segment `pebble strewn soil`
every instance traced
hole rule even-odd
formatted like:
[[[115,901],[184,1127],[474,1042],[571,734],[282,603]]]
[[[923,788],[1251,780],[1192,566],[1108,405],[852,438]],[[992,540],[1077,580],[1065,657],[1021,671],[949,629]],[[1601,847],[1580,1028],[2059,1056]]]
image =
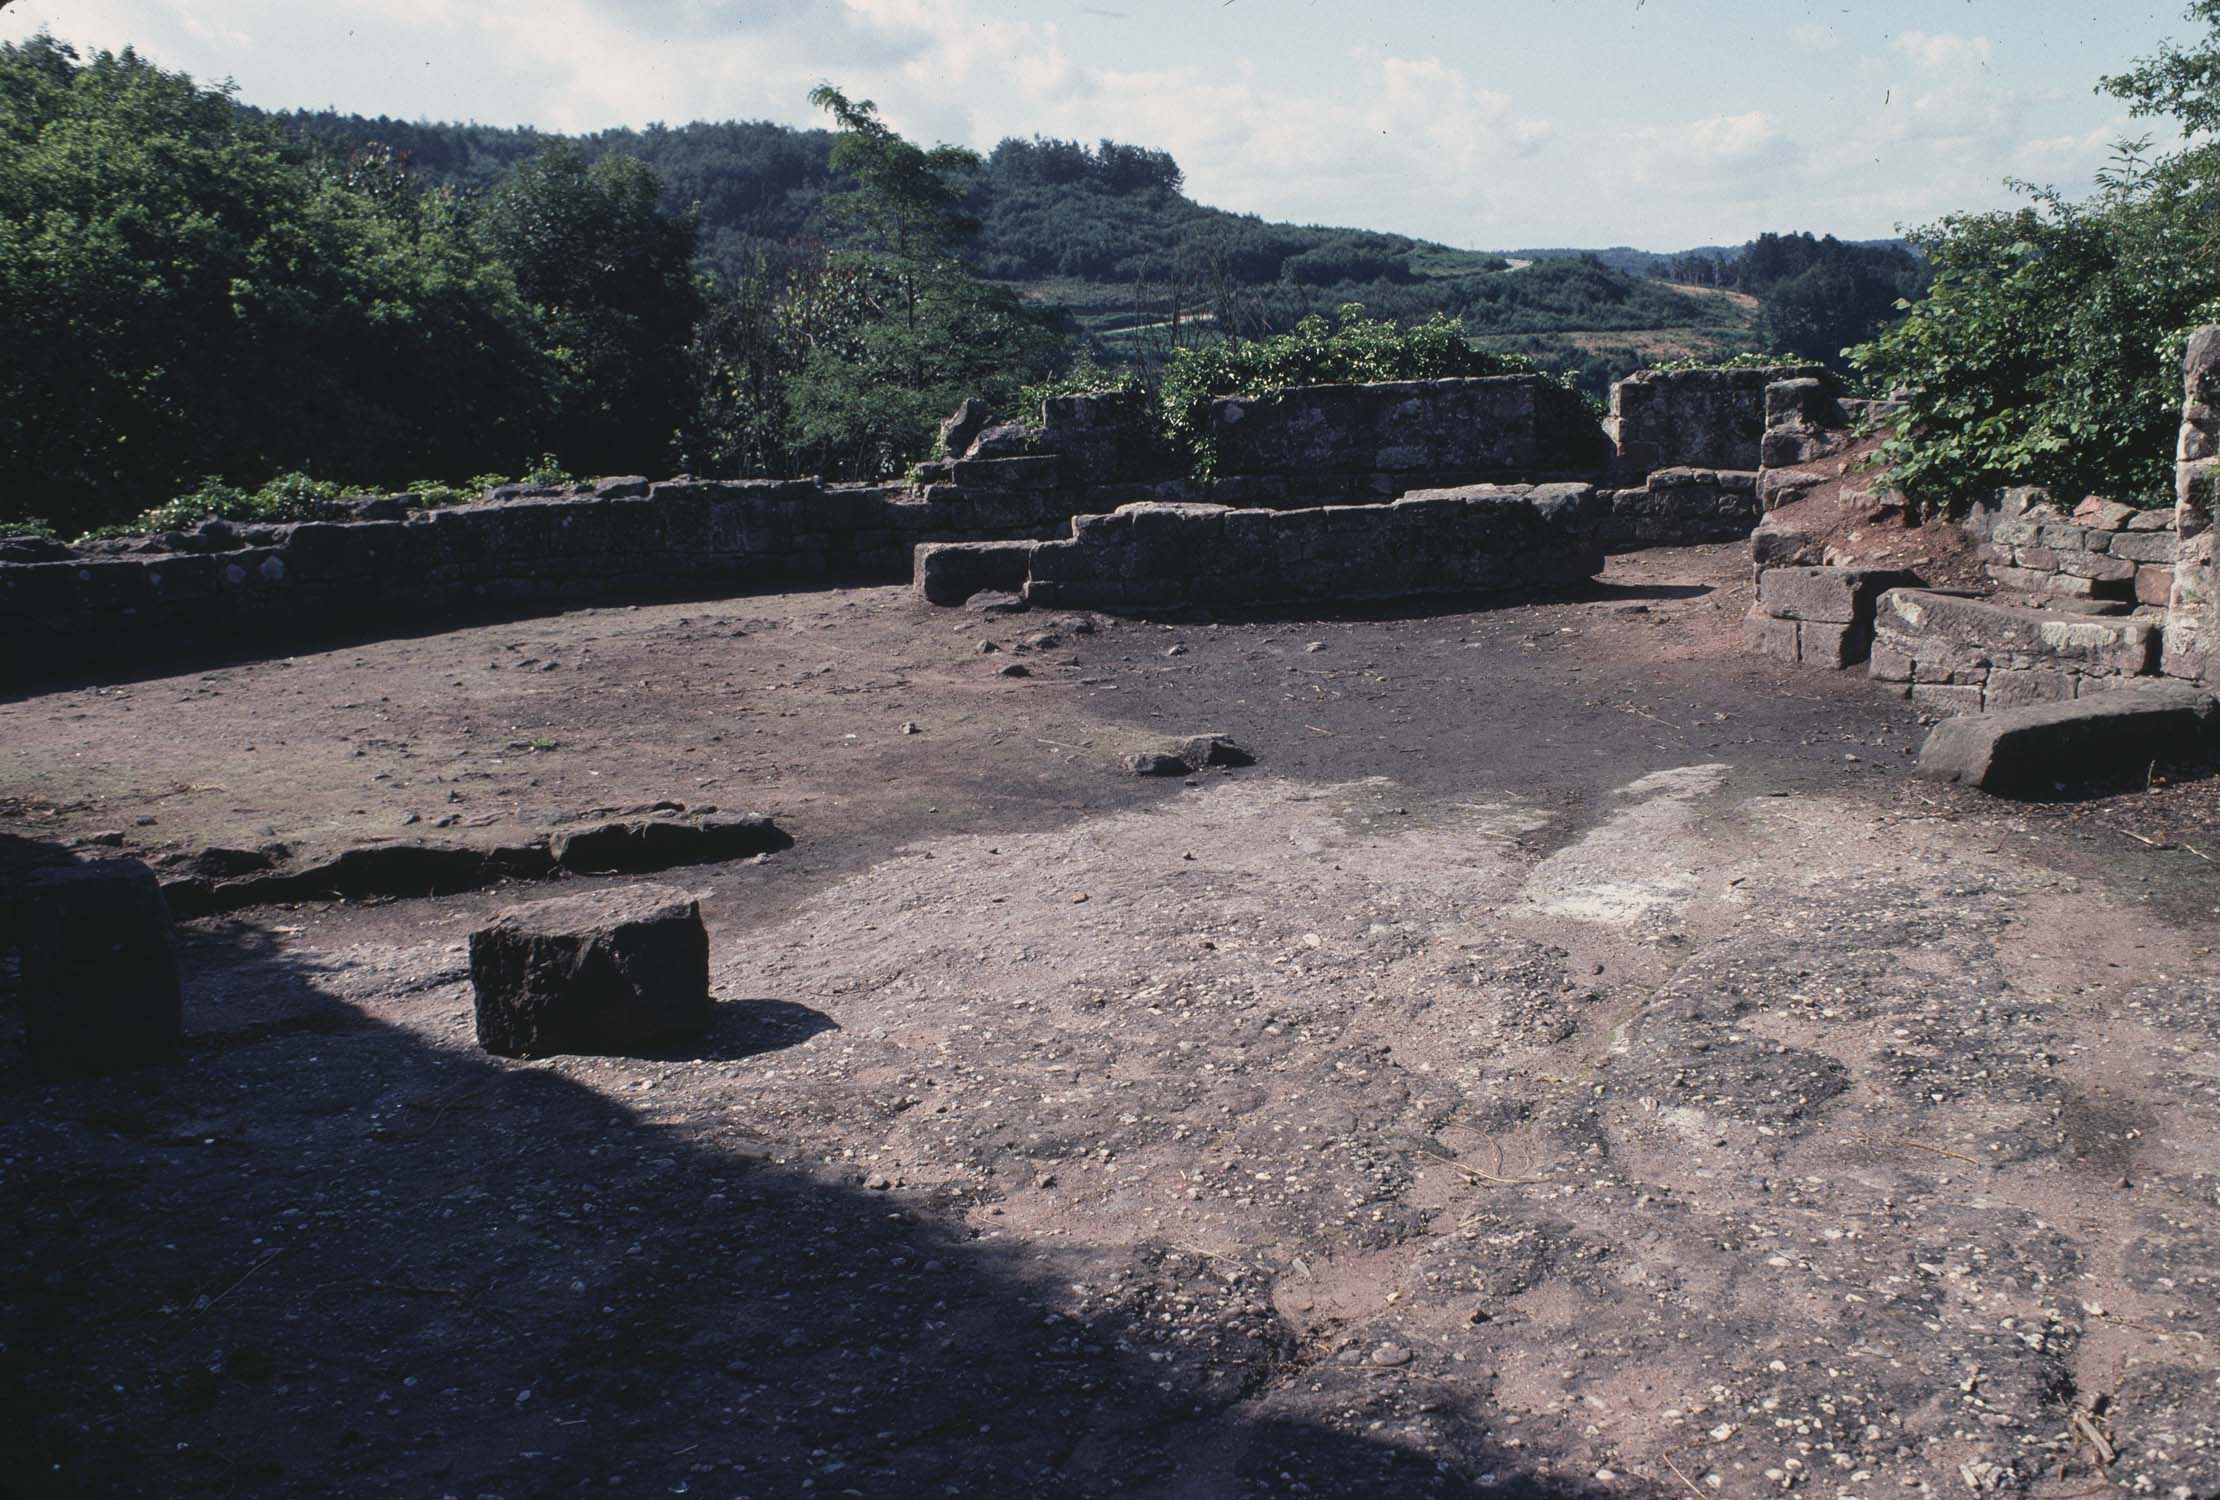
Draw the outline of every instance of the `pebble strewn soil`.
[[[25,1495],[1529,1495],[2220,1495],[2220,967],[2208,940],[2220,896],[2212,782],[2190,768],[2112,798],[2019,808],[1907,778],[1923,726],[1871,686],[1744,659],[1733,632],[1748,597],[1733,548],[1624,558],[1589,595],[1496,607],[1168,623],[931,611],[894,589],[598,610],[24,698],[0,706],[6,833],[143,855],[419,836],[407,812],[491,844],[661,799],[774,814],[793,850],[653,877],[701,892],[720,1007],[709,1037],[658,1057],[502,1062],[474,1049],[463,939],[495,909],[547,886],[420,900],[264,908],[184,924],[188,1058],[172,1071],[52,1085],[0,1049],[0,1471]],[[1122,761],[1204,730],[1231,734],[1255,766],[1140,779]]]

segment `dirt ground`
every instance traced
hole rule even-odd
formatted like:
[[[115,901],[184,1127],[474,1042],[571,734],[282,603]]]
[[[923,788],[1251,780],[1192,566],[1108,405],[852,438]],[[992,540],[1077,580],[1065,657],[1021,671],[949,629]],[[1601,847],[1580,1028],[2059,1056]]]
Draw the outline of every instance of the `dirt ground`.
[[[2220,1495],[2220,804],[2209,776],[2154,766],[2147,790],[2022,807],[1911,780],[1922,723],[1872,685],[1744,656],[1740,548],[1640,553],[1577,598],[1175,623],[935,610],[892,588],[582,610],[0,701],[0,832],[159,858],[208,845],[316,848],[411,836],[514,841],[582,817],[666,801],[774,814],[796,847],[765,859],[650,876],[701,895],[720,1017],[705,1040],[657,1057],[501,1061],[473,1047],[465,936],[544,884],[433,899],[272,907],[182,924],[188,1054],[178,1068],[71,1084],[41,1082],[0,1034],[0,1491],[41,1496],[1270,1496]],[[1165,781],[1124,775],[1119,757],[1201,730],[1232,734],[1257,764]]]

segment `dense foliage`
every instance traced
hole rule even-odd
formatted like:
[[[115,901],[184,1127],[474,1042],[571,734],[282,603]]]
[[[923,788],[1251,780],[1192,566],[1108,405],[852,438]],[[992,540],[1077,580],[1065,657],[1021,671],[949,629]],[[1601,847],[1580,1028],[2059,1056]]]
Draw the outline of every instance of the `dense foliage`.
[[[1498,339],[1672,329],[1683,343],[1747,347],[1751,316],[1722,298],[1685,295],[1644,274],[1660,258],[1629,251],[1606,260],[1552,251],[1512,276],[1504,258],[1390,234],[1273,222],[1204,206],[1185,196],[1180,168],[1168,154],[1107,140],[1097,143],[1009,138],[961,174],[962,212],[980,225],[950,253],[973,274],[1071,311],[1091,357],[1156,375],[1175,348],[1220,337],[1263,337],[1356,299],[1380,317],[1417,323],[1437,313],[1461,319],[1474,336]],[[790,130],[765,123],[696,124],[607,131],[571,139],[588,161],[613,154],[638,158],[662,177],[667,214],[700,205],[700,264],[728,288],[783,276],[809,245],[840,241],[845,227],[832,209],[846,183],[833,158],[838,132]],[[432,180],[466,189],[490,188],[548,141],[536,132],[471,125],[430,125],[325,113],[274,116],[298,137],[340,147],[373,139],[392,146]],[[1642,362],[1633,346],[1611,342],[1580,357],[1596,387]]]
[[[988,155],[905,142],[864,102],[821,87],[829,131],[730,122],[558,137],[530,131],[319,114],[266,115],[127,52],[84,57],[44,37],[0,49],[0,412],[6,521],[42,514],[73,532],[140,514],[288,514],[322,502],[322,488],[396,487],[548,463],[583,472],[890,474],[929,450],[936,421],[969,394],[1009,412],[1080,364],[1168,393],[1169,411],[1226,384],[1576,367],[1591,394],[1662,349],[1730,352],[1750,344],[1749,310],[1580,255],[1520,263],[1389,234],[1278,224],[1194,204],[1170,155],[1110,141],[1006,140]],[[1329,315],[1359,302],[1370,317]]]
[[[511,466],[531,451],[545,409],[526,305],[507,267],[471,234],[466,211],[451,195],[416,190],[376,158],[291,160],[272,130],[240,118],[228,99],[122,53],[84,61],[43,37],[0,48],[0,350],[0,452],[8,456],[7,507],[82,525],[132,512],[196,473],[264,476],[291,467],[378,477]]]
[[[2220,120],[2220,0],[2204,0],[2190,12],[2209,29],[2200,46],[2170,50],[2102,86],[2141,115],[2173,116],[2188,136],[2182,149],[2154,161],[2143,143],[2126,144],[2087,201],[2029,188],[2030,205],[2013,212],[1951,216],[1917,236],[1934,267],[1934,288],[1903,320],[1854,352],[1853,360],[1875,383],[1905,390],[1909,404],[1884,452],[1897,482],[1929,506],[1954,507],[2003,484],[2042,484],[2073,496],[2095,492],[2144,506],[2167,503],[2180,395],[2179,356],[2187,330],[2220,314],[2220,148],[2211,137]]]
[[[735,284],[731,305],[705,329],[699,367],[706,379],[697,450],[701,465],[712,471],[755,467],[857,478],[888,475],[929,450],[938,420],[969,394],[1007,406],[1021,386],[1050,372],[1069,339],[1053,320],[1024,307],[1010,290],[978,279],[954,257],[979,229],[964,207],[964,182],[980,165],[976,154],[954,147],[921,148],[887,128],[869,101],[852,101],[828,85],[811,95],[839,126],[830,160],[843,186],[825,205],[846,249],[789,259],[779,286],[769,283],[768,261],[760,260]]]
[[[250,484],[295,470],[371,485],[518,467],[550,448],[586,467],[621,452],[640,464],[669,447],[667,363],[683,345],[694,315],[691,229],[653,211],[659,188],[637,168],[611,162],[588,172],[559,151],[537,161],[488,206],[424,183],[383,150],[306,151],[237,109],[227,95],[123,52],[88,59],[43,36],[0,48],[0,389],[0,452],[7,456],[6,508],[14,519],[40,514],[73,530],[123,518],[211,474]]]

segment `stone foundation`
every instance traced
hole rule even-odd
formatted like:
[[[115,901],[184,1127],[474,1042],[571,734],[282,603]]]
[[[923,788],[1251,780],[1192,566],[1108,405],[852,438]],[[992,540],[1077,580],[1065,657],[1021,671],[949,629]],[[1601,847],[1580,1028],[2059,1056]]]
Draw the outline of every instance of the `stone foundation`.
[[[1973,712],[2072,699],[2130,684],[2157,669],[2159,630],[2151,621],[2133,618],[2079,617],[1917,589],[1899,588],[1880,596],[1868,670],[1874,680],[1892,685],[1914,701],[1950,712]]]

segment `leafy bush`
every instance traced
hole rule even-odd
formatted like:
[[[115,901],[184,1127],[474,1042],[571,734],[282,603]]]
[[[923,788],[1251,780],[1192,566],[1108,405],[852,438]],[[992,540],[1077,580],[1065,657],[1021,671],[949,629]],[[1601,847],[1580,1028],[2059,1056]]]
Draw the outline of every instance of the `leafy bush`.
[[[1641,367],[1646,371],[1671,372],[1701,369],[1762,369],[1790,365],[1810,364],[1816,362],[1800,356],[1757,351],[1741,351],[1730,355],[1714,356],[1687,356],[1648,363]]]

